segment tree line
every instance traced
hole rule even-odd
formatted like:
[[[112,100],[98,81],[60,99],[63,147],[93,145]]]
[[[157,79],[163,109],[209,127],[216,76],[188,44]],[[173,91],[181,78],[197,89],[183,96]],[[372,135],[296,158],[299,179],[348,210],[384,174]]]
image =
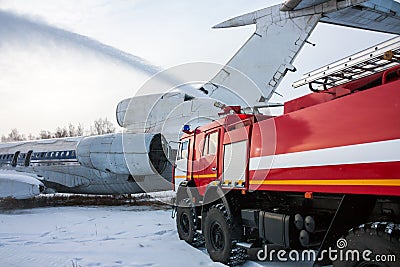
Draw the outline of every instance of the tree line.
[[[106,134],[110,133],[114,133],[116,129],[113,124],[106,118],[99,118],[93,122],[89,129],[85,129],[85,128],[80,122],[78,125],[74,125],[71,123],[67,126],[61,127],[57,127],[55,131],[51,131],[43,130],[37,135],[30,134],[26,135],[19,132],[16,128],[12,129],[10,133],[6,135],[1,135],[1,142],[12,142],[17,141],[36,140],[56,138],[74,137],[81,136],[89,136]]]

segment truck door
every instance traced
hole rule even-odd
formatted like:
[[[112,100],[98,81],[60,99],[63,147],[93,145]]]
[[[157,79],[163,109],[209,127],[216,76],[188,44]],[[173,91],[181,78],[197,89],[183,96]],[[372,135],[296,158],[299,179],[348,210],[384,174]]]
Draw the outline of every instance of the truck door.
[[[222,186],[225,187],[240,189],[247,187],[246,181],[248,180],[247,174],[248,172],[249,139],[250,134],[252,125],[251,120],[245,120],[229,126],[224,136],[223,150],[222,159],[223,170],[222,175]]]
[[[218,130],[214,130],[209,132],[206,132],[204,138],[204,142],[201,153],[201,156],[199,160],[199,164],[200,168],[198,174],[198,181],[196,181],[196,184],[199,188],[200,194],[204,193],[207,185],[212,181],[216,180],[219,176],[218,157],[218,148],[220,135]]]
[[[188,163],[190,140],[185,140],[180,143],[176,159],[174,173],[174,179],[175,191],[177,191],[179,184],[183,181],[187,179]]]

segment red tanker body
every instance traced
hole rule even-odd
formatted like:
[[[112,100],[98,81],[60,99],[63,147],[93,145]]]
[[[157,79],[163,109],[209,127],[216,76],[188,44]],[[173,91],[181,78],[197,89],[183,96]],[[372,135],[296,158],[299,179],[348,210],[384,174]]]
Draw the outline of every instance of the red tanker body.
[[[320,265],[331,264],[335,266],[369,266],[369,260],[349,260],[328,258],[322,251],[335,247],[337,240],[345,240],[348,245],[344,252],[353,249],[371,250],[373,256],[384,253],[397,256],[397,262],[386,262],[384,266],[399,266],[400,257],[400,68],[398,65],[387,70],[322,90],[285,103],[283,115],[274,117],[262,115],[230,114],[219,120],[186,133],[182,138],[175,169],[175,183],[177,187],[177,227],[180,238],[195,246],[205,244],[212,259],[233,265],[243,262],[246,252],[250,253],[266,244],[277,244],[286,249],[318,249],[320,258],[315,263]]]
[[[330,94],[314,93],[290,102],[285,105],[285,115],[254,124],[250,141],[250,156],[248,190],[262,190],[330,193],[383,195],[400,197],[400,81],[398,77],[381,85],[365,90],[337,97],[337,92],[344,87],[329,89]],[[347,88],[352,88],[353,84],[345,84]],[[396,67],[393,71],[397,73],[400,68]],[[312,105],[313,101],[322,103]],[[356,83],[363,83],[362,79]],[[352,91],[357,91],[357,86]]]

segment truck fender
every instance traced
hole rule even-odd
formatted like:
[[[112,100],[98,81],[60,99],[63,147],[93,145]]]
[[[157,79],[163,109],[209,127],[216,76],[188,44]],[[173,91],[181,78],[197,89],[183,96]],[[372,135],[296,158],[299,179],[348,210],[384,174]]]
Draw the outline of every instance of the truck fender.
[[[229,217],[233,217],[232,211],[227,198],[227,193],[230,191],[223,190],[221,186],[220,181],[213,181],[207,186],[203,201],[202,210],[202,215],[205,218],[207,212],[210,207],[216,203],[222,203],[225,207]]]
[[[192,202],[194,197],[198,203],[199,197],[200,196],[195,184],[192,180],[188,180],[190,181],[185,181],[181,182],[178,188],[176,196],[176,204],[180,203],[181,200],[187,198],[189,198]]]

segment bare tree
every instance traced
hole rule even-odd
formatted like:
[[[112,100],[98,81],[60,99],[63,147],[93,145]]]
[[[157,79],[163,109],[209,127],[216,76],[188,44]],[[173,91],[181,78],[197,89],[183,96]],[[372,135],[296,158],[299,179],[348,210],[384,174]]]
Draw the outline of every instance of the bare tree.
[[[76,129],[76,136],[83,136],[84,134],[84,128],[82,124],[80,123],[79,123]]]
[[[55,134],[54,132],[54,137],[57,138],[63,138],[68,137],[68,131],[66,127],[62,128],[61,127],[57,127]]]
[[[94,121],[94,125],[92,126],[91,127],[90,134],[93,135],[98,135],[107,134],[115,132],[115,128],[111,122],[106,118],[105,119],[99,118],[98,120]]]
[[[1,141],[4,142],[22,141],[23,141],[27,140],[26,136],[22,134],[20,134],[18,130],[15,128],[11,130],[11,132],[7,135],[9,136],[4,136],[4,134],[1,138]]]
[[[80,123],[76,126],[71,123],[66,127],[57,127],[55,132],[44,130],[40,131],[37,137],[29,133],[28,140],[48,139],[55,138],[60,138],[81,136],[85,135],[85,131],[84,126]],[[95,120],[89,131],[86,134],[89,135],[99,135],[111,133],[115,133],[115,128],[113,124],[107,118],[103,119],[102,117],[97,120]],[[27,140],[26,136],[22,134],[21,135],[17,129],[13,129],[7,136],[2,134],[1,138],[1,142],[23,141]]]
[[[31,133],[28,135],[28,140],[37,140],[38,138]]]
[[[77,134],[76,127],[71,123],[69,123],[68,128],[68,136],[71,137],[77,136]]]
[[[42,139],[48,139],[52,138],[52,135],[50,131],[47,131],[43,130],[39,133],[39,137],[37,138]]]

